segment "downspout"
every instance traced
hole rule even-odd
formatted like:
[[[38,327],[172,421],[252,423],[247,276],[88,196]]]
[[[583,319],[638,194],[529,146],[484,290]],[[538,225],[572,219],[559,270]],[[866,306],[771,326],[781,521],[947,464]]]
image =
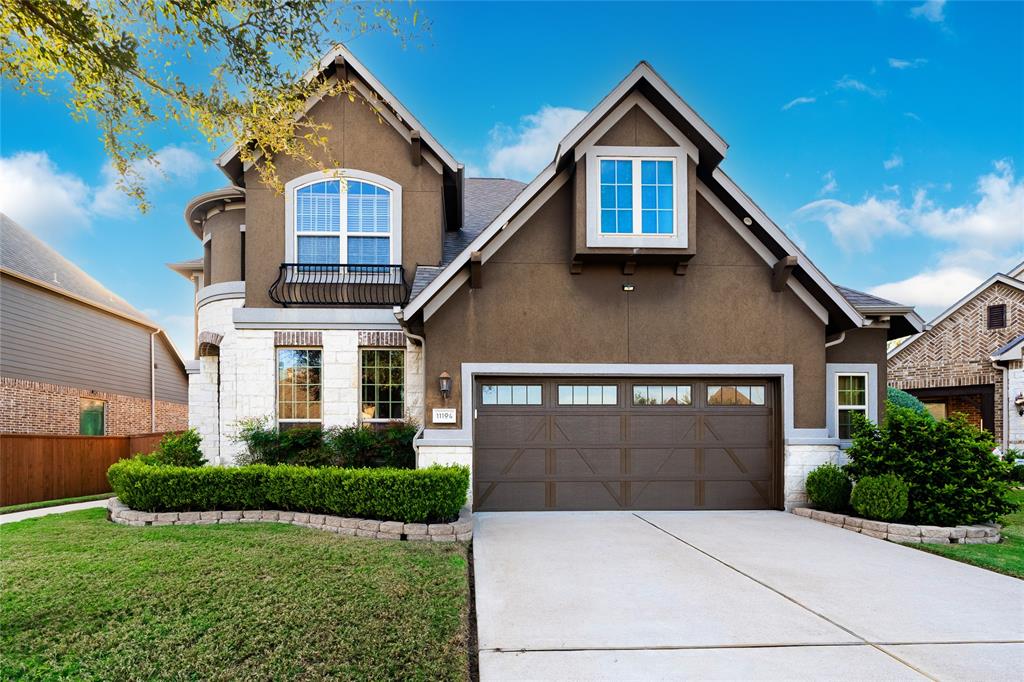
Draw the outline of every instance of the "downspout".
[[[845,340],[846,332],[842,331],[838,338],[837,338],[832,341],[826,341],[823,347],[827,348],[841,344]]]
[[[156,433],[156,412],[155,408],[156,394],[156,380],[155,371],[156,367],[155,356],[155,336],[160,333],[159,329],[151,333],[150,340],[150,358],[151,390],[151,433]]]
[[[419,441],[422,440],[424,429],[425,431],[426,399],[425,345],[425,338],[420,335],[414,334],[407,329],[402,309],[396,309],[394,312],[402,328],[404,335],[415,344],[420,346],[421,350],[421,362],[423,366],[424,395],[423,418],[413,438],[412,444],[416,458],[416,468],[419,468]]]
[[[1008,449],[1009,437],[1010,401],[1008,393],[1008,367],[1003,365],[997,360],[992,360],[992,365],[1000,371],[1002,376],[1002,384],[1003,404],[999,406],[1002,411],[1002,435],[1001,442],[1003,453]]]

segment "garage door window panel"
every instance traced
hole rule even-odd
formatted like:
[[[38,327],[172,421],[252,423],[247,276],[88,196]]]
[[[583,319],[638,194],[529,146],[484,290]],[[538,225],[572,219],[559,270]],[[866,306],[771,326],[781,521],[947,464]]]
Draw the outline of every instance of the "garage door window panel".
[[[538,384],[483,384],[481,390],[481,404],[486,405],[542,405],[542,386]]]
[[[598,406],[616,406],[618,402],[618,385],[569,385],[563,384],[558,386],[558,404],[563,406],[572,405],[577,406],[581,405]]]
[[[692,389],[690,385],[638,385],[633,385],[633,406],[659,406],[663,405],[670,406],[692,406]]]
[[[761,385],[707,385],[707,405],[712,406],[765,406],[765,387]]]

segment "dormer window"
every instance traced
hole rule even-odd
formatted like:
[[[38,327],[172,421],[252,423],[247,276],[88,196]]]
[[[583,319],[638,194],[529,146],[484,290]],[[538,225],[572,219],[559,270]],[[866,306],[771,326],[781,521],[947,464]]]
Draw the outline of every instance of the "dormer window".
[[[675,159],[611,158],[600,158],[600,230],[602,234],[673,235],[676,230],[674,205],[675,177]]]
[[[682,249],[687,247],[686,200],[686,156],[684,150],[674,147],[594,147],[587,151],[587,246],[637,249]]]
[[[401,187],[385,178],[361,171],[341,170],[324,173],[314,173],[292,181],[286,187],[286,260],[290,263],[336,265],[378,265],[399,264],[401,260],[400,224],[401,208]]]

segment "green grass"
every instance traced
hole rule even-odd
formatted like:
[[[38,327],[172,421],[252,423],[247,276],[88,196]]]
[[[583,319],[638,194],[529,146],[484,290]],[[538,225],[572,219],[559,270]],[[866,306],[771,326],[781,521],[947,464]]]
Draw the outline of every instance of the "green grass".
[[[93,509],[27,520],[0,526],[0,573],[4,578],[0,603],[0,679],[152,680],[319,679],[463,680],[468,676],[467,649],[468,582],[466,547],[461,544],[402,543],[345,537],[276,523],[170,527],[125,527],[105,521],[105,510]]]
[[[988,545],[909,545],[921,550],[1019,578],[1024,578],[1024,507],[1015,512],[1004,517],[999,521],[1003,526],[1001,543]],[[1024,504],[1024,489],[1018,489],[1011,492],[1011,499],[1020,504]]]
[[[33,502],[0,507],[0,514],[4,514],[62,505],[105,499],[112,497],[114,492],[100,494],[51,500]]]

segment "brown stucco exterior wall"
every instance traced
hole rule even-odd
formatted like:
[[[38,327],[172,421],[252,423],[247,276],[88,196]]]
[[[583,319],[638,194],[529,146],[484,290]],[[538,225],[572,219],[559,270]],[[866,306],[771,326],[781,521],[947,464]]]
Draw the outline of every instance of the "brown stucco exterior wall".
[[[685,276],[675,276],[671,264],[639,264],[635,276],[623,277],[620,264],[586,264],[581,275],[571,275],[574,185],[570,180],[482,269],[483,288],[472,290],[465,285],[425,325],[427,344],[425,366],[427,412],[442,405],[434,378],[446,370],[454,377],[453,396],[446,405],[460,405],[460,367],[463,362],[669,363],[774,363],[794,365],[796,427],[820,428],[825,426],[825,327],[792,291],[771,292],[771,269],[702,198],[696,202],[696,253]],[[628,280],[636,285],[635,292],[622,292],[622,283]]]
[[[218,212],[207,219],[204,225],[204,233],[211,235],[210,247],[211,261],[210,266],[211,280],[205,283],[210,284],[231,281],[239,281],[243,279],[241,269],[241,234],[240,227],[245,221],[245,209],[241,208]]]
[[[878,396],[876,396],[878,407],[878,417],[880,421],[884,416],[887,385],[887,360],[886,355],[887,329],[883,328],[875,329],[856,329],[847,331],[842,342],[826,349],[827,363],[868,363],[877,365]]]
[[[406,277],[409,282],[417,264],[436,265],[440,262],[443,225],[442,176],[424,159],[419,166],[413,165],[409,143],[388,122],[382,121],[360,101],[349,102],[346,96],[323,101],[314,106],[309,115],[312,120],[330,124],[331,128],[323,133],[327,137],[329,154],[318,153],[318,160],[327,166],[368,171],[388,178],[402,186],[402,263],[405,267]],[[285,195],[262,184],[257,170],[253,168],[245,172],[246,196],[246,307],[274,307],[267,292],[277,275],[285,253]],[[308,164],[294,159],[276,159],[280,180],[284,183],[313,171]]]

